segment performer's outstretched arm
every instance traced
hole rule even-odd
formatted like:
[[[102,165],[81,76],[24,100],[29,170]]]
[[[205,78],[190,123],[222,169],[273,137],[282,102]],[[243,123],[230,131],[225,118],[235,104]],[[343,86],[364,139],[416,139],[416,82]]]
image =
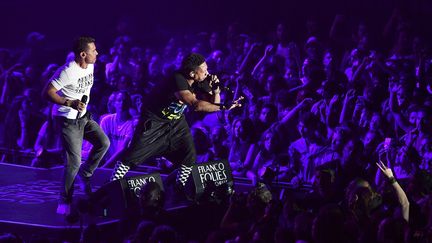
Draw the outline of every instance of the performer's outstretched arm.
[[[175,93],[176,97],[184,103],[190,106],[194,107],[195,111],[213,112],[223,110],[230,110],[236,107],[240,107],[241,105],[239,101],[244,97],[242,97],[235,101],[227,107],[225,105],[221,105],[215,104],[202,100],[197,99],[193,93],[191,91],[187,90],[180,90]]]

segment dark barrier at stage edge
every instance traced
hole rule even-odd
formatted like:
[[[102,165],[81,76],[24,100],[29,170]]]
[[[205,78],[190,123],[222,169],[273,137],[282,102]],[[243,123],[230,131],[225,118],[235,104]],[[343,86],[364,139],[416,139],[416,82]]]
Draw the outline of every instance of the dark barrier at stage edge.
[[[164,191],[164,189],[161,177],[159,173],[153,173],[149,174],[130,177],[126,177],[109,183],[103,186],[91,196],[91,203],[94,207],[94,214],[116,218],[120,217],[128,210],[138,207],[138,200],[141,187],[149,182],[156,182]]]
[[[103,186],[97,191],[93,195],[91,199],[93,205],[97,206],[95,214],[116,218],[122,216],[126,210],[133,209],[138,207],[138,200],[141,187],[149,182],[155,182],[164,190],[163,182],[159,173],[152,173],[149,174],[131,177],[126,177],[122,179],[111,182]],[[209,190],[216,190],[222,186],[225,188],[233,188],[233,179],[230,167],[227,160],[219,160],[217,161],[211,161],[194,165],[192,169],[192,175],[189,181],[195,189],[195,200],[201,200],[205,192]]]
[[[214,187],[210,190],[217,190],[217,188],[223,186],[229,188],[233,188],[233,179],[230,166],[227,160],[220,160],[216,161],[211,161],[204,163],[200,163],[193,166],[192,173],[195,186],[195,191],[196,193],[195,198],[199,200],[202,197],[206,190],[206,186],[210,186]]]

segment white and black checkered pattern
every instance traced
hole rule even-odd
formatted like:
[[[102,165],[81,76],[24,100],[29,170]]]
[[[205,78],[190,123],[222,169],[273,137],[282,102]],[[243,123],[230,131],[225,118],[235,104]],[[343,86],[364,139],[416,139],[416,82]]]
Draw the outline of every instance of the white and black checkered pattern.
[[[180,185],[185,186],[188,179],[192,171],[192,166],[181,165],[180,169],[178,171],[177,175],[176,182],[182,184]]]
[[[120,179],[122,179],[128,171],[129,171],[130,167],[123,164],[122,162],[118,161],[115,167],[112,175],[110,179],[110,181],[114,181]]]

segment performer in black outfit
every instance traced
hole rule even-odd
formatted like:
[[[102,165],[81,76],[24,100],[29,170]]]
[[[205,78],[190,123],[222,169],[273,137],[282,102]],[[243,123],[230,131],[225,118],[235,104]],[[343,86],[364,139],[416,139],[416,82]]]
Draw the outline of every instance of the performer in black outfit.
[[[217,77],[213,75],[209,75],[204,57],[200,54],[192,53],[185,57],[182,63],[181,69],[175,72],[172,80],[168,80],[157,84],[147,97],[144,98],[143,104],[142,117],[136,129],[131,143],[123,155],[122,161],[118,161],[116,165],[112,176],[111,181],[123,178],[130,168],[143,162],[148,158],[154,156],[164,156],[179,167],[176,180],[177,184],[183,188],[190,175],[193,166],[196,161],[196,152],[191,134],[183,113],[187,106],[191,107],[196,111],[213,112],[225,109],[229,110],[241,106],[239,99],[228,105],[220,104],[220,94],[219,81]],[[210,95],[210,100],[206,101],[195,98],[197,92],[204,92]]]

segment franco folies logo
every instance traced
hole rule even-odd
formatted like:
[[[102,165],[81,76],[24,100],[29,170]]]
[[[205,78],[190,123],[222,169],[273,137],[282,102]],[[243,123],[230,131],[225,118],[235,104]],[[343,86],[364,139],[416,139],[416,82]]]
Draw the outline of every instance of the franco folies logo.
[[[163,185],[160,174],[158,173],[153,173],[151,174],[138,176],[132,177],[127,179],[127,184],[129,189],[132,193],[134,195],[138,197],[139,197],[140,191],[143,185],[144,185],[150,182],[155,182],[160,185],[163,191]]]
[[[215,186],[219,186],[226,183],[232,183],[232,177],[231,170],[229,166],[228,161],[224,160],[218,161],[212,161],[195,165],[192,172],[194,178],[197,194],[204,190],[207,181],[213,182]]]

